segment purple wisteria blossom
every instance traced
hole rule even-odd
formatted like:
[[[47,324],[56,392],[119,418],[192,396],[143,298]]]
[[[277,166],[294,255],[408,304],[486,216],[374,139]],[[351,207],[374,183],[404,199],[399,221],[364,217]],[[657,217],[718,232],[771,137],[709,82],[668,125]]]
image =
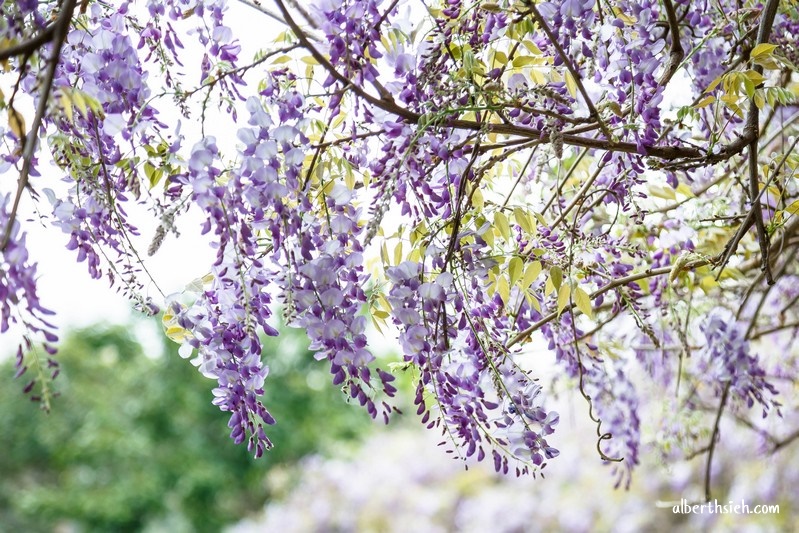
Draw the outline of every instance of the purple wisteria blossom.
[[[749,343],[745,337],[745,325],[737,321],[731,312],[722,308],[716,308],[709,313],[701,327],[706,343],[700,354],[701,359],[700,368],[702,379],[717,395],[721,395],[724,389],[728,389],[731,397],[739,401],[748,408],[752,408],[756,403],[761,407],[763,418],[773,406],[779,411],[779,403],[771,397],[777,393],[777,389],[766,380],[766,376],[757,356],[750,353]]]
[[[24,228],[31,203],[93,278],[104,278],[148,314],[162,313],[167,335],[181,344],[180,352],[213,381],[213,403],[230,415],[231,437],[259,457],[271,446],[267,427],[276,422],[259,398],[270,384],[268,365],[282,354],[262,353],[261,335],[277,335],[280,323],[305,330],[316,359],[329,369],[331,383],[375,418],[398,412],[399,383],[407,384],[421,423],[440,433],[453,457],[492,461],[497,471],[537,475],[558,455],[558,413],[549,408],[547,370],[551,363],[584,400],[597,432],[595,459],[612,465],[618,486],[629,486],[649,421],[640,412],[664,394],[704,416],[708,399],[724,398],[716,420],[732,415],[743,424],[755,403],[768,415],[777,404],[772,374],[791,387],[795,381],[797,245],[796,119],[797,6],[773,0],[746,7],[728,0],[509,1],[441,0],[419,6],[407,0],[341,0],[242,2],[238,6],[266,29],[254,36],[240,33],[237,11],[224,0],[180,0],[112,3],[65,1],[5,3],[0,20],[0,62],[7,80],[0,95],[0,172],[11,177],[1,197],[0,304],[3,331],[16,321],[28,331],[18,354],[19,374],[41,342],[52,353],[56,337],[37,295],[35,262],[28,257]],[[158,224],[146,254],[164,253],[165,239],[188,213],[202,219],[193,229],[216,253],[199,280],[168,296],[151,276],[138,239],[142,211]],[[762,347],[778,340],[782,353],[773,357]],[[373,332],[385,333],[381,345],[370,342]],[[399,361],[389,361],[385,347],[395,349]]]

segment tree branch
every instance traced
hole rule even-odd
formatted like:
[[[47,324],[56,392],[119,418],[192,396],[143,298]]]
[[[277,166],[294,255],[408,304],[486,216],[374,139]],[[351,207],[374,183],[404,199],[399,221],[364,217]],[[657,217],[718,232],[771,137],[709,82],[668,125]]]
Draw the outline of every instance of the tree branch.
[[[0,252],[4,251],[8,244],[18,209],[20,200],[24,190],[28,185],[29,175],[37,144],[39,131],[48,105],[56,70],[60,59],[61,50],[69,28],[77,0],[63,0],[61,11],[57,19],[53,24],[54,29],[52,37],[53,45],[52,51],[41,87],[38,105],[31,128],[25,140],[22,168],[18,180],[17,190],[4,233],[0,242]]]
[[[35,36],[27,40],[4,49],[0,50],[0,62],[16,56],[31,54],[48,42],[52,40],[58,25],[57,21],[47,26],[43,29]]]
[[[731,384],[731,381],[728,381],[723,391],[717,414],[708,446],[708,455],[705,474],[705,501],[709,502],[711,498],[711,470],[714,453],[718,439],[720,427],[720,423],[724,409],[725,408]]]
[[[775,443],[774,444],[771,450],[772,455],[778,451],[782,448],[788,445],[799,438],[799,430],[797,430],[787,437]]]
[[[669,265],[626,276],[612,281],[592,292],[589,297],[593,300],[605,293],[616,288],[641,279],[668,274],[672,271],[674,265]],[[560,312],[552,312],[516,335],[507,343],[506,348],[509,349],[513,346],[525,340],[534,332],[563,313],[569,311],[573,312],[575,305],[569,302]],[[689,262],[681,267],[681,270],[693,269],[713,263],[709,258]]]
[[[544,32],[569,71],[581,95],[589,110],[589,114],[596,120],[606,138],[610,139],[612,136],[607,126],[603,121],[586,90],[582,82],[582,78],[569,57],[561,46],[557,37],[552,31],[541,14],[537,9],[534,3],[530,2],[527,7],[534,18]]]
[[[423,116],[399,105],[392,98],[379,98],[352,84],[350,80],[337,69],[311,42],[309,38],[292,17],[282,0],[275,0],[285,22],[299,40],[303,47],[307,49],[318,63],[336,80],[348,87],[354,94],[381,109],[397,116],[415,125],[423,121]],[[541,143],[548,142],[548,137],[543,130],[511,124],[488,124],[458,119],[443,122],[446,127],[466,130],[486,132],[539,140]],[[600,139],[588,138],[566,131],[562,136],[564,144],[623,153],[639,154],[638,144],[627,142],[617,142]],[[697,149],[692,147],[658,146],[645,146],[647,156],[666,160],[683,159],[693,159],[704,160],[711,157],[720,161],[726,158],[719,154],[707,156]]]
[[[676,14],[672,0],[664,0],[664,7],[667,17],[669,32],[671,35],[671,43],[668,61],[658,82],[659,85],[664,86],[669,82],[678,69],[685,55],[680,40],[679,26]]]
[[[752,98],[745,127],[745,132],[751,132],[752,138],[749,147],[749,193],[750,199],[753,203],[753,211],[754,221],[761,252],[761,269],[765,274],[766,280],[769,285],[774,284],[769,264],[769,241],[765,230],[763,218],[759,203],[754,201],[759,196],[758,163],[759,109]],[[762,44],[768,42],[779,3],[779,0],[768,0],[762,15],[757,37],[757,44]],[[762,66],[756,64],[754,70],[761,75],[763,71]]]

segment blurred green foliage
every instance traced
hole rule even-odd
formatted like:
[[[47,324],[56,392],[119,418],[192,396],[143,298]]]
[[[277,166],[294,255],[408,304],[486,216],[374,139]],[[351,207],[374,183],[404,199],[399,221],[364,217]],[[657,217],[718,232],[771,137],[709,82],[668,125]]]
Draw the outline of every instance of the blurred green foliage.
[[[279,338],[266,340],[264,354],[271,367],[264,402],[279,422],[267,430],[276,447],[258,462],[228,438],[227,415],[211,405],[213,381],[201,376],[189,362],[178,357],[176,344],[165,346],[164,355],[144,354],[142,347],[131,334],[131,327],[99,326],[71,333],[61,345],[58,357],[62,370],[54,385],[59,394],[49,415],[42,412],[10,380],[14,372],[11,360],[0,367],[6,383],[0,390],[0,531],[155,531],[215,531],[261,508],[269,496],[265,477],[274,466],[291,464],[310,452],[324,452],[343,441],[359,438],[373,426],[365,411],[344,401],[341,392],[331,385],[326,363],[313,360],[303,333],[287,329]]]

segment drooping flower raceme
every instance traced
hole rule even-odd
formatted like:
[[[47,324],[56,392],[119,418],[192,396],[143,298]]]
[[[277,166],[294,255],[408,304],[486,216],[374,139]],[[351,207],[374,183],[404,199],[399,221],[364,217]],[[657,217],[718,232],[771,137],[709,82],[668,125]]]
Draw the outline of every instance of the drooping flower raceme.
[[[772,397],[778,391],[766,380],[765,372],[760,363],[758,356],[750,353],[749,343],[745,337],[745,324],[737,321],[729,309],[717,308],[709,313],[701,327],[706,343],[699,355],[701,358],[700,369],[703,382],[713,390],[717,395],[721,395],[723,390],[728,389],[731,397],[750,408],[757,403],[761,407],[764,418],[771,407],[780,406]]]
[[[16,350],[16,379],[25,376],[27,380],[24,391],[32,394],[32,399],[40,399],[44,408],[49,409],[49,393],[48,382],[58,375],[58,365],[51,357],[55,352],[55,344],[58,340],[54,325],[49,322],[49,317],[53,312],[43,306],[37,293],[37,265],[30,260],[26,242],[27,238],[26,233],[22,231],[18,222],[10,220],[9,213],[10,205],[13,200],[9,195],[0,195],[0,225],[8,228],[0,255],[0,333],[6,332],[15,324],[25,329],[24,342],[20,343]],[[36,349],[34,343],[44,340],[43,348],[46,354],[46,362],[42,357],[30,352]],[[32,372],[28,371],[31,364],[35,367]]]
[[[408,0],[321,0],[304,4],[275,0],[272,8],[246,1],[249,15],[264,10],[286,25],[252,57],[225,0],[181,0],[111,3],[5,3],[0,22],[0,56],[11,79],[0,95],[4,143],[0,171],[19,171],[19,195],[30,189],[50,200],[51,223],[93,278],[105,277],[150,314],[163,304],[144,297],[144,287],[157,287],[134,244],[138,226],[129,215],[134,202],[147,206],[160,223],[148,251],[154,255],[185,212],[200,212],[200,232],[217,254],[205,277],[163,302],[167,333],[202,373],[215,381],[213,403],[230,414],[231,436],[258,456],[271,446],[267,427],[275,421],[259,398],[269,383],[268,364],[281,354],[262,354],[260,336],[277,334],[275,315],[306,332],[317,359],[329,366],[331,381],[373,416],[389,420],[398,372],[407,372],[414,381],[416,410],[424,424],[442,433],[457,457],[493,460],[497,471],[536,474],[557,455],[557,413],[549,410],[538,357],[527,357],[543,342],[561,372],[581,392],[599,429],[598,457],[614,466],[618,484],[627,486],[639,458],[642,426],[636,368],[639,362],[660,389],[691,381],[676,392],[687,406],[708,393],[731,396],[735,409],[776,406],[762,360],[752,354],[747,339],[796,331],[795,298],[785,294],[771,319],[759,317],[772,301],[756,267],[795,277],[796,161],[790,155],[797,124],[791,117],[797,7],[773,0],[746,8],[733,2],[556,0],[552,2],[433,1],[422,10]],[[5,323],[16,317],[51,350],[54,337],[36,297],[34,267],[25,250],[21,216],[7,202],[1,223],[10,237],[3,247],[0,303]],[[395,327],[401,362],[387,366],[369,341],[369,328]],[[45,104],[36,131],[26,131],[20,91]],[[744,324],[708,309],[742,300]],[[67,192],[45,186],[48,151]],[[747,233],[757,192],[768,209],[758,211],[757,234]],[[181,114],[180,125],[169,123],[167,108]],[[797,365],[776,365],[784,378]]]

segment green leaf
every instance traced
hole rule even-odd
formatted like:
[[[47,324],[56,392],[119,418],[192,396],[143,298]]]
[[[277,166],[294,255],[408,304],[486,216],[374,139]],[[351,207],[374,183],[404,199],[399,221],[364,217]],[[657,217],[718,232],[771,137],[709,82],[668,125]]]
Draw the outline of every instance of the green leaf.
[[[569,303],[571,291],[569,284],[562,284],[558,292],[557,305],[557,314],[560,315],[565,308]]]
[[[520,226],[525,233],[529,234],[533,234],[535,230],[535,223],[531,217],[520,207],[516,207],[513,212],[516,223]]]
[[[403,244],[400,240],[395,247],[394,250],[393,257],[394,261],[394,265],[399,265],[402,261]]]
[[[576,287],[573,295],[575,304],[579,310],[589,318],[593,318],[593,311],[591,303],[590,297],[586,291],[579,287]]]
[[[771,55],[773,51],[777,48],[777,45],[765,43],[761,43],[754,47],[750,53],[750,58],[755,59],[760,57],[765,56]]]
[[[698,109],[705,107],[715,102],[716,100],[715,96],[711,95],[708,95],[700,100],[694,107]]]
[[[497,228],[502,236],[506,241],[510,240],[511,235],[510,230],[509,223],[506,215],[500,211],[497,211],[494,216],[494,224]]]
[[[542,264],[538,261],[533,261],[528,264],[525,270],[522,281],[521,288],[525,290],[531,286],[533,282],[537,279],[542,270]]]
[[[161,177],[156,175],[156,170],[154,166],[149,162],[145,162],[143,166],[143,170],[151,189],[157,185],[157,179]]]
[[[521,258],[517,257],[511,258],[508,266],[508,270],[510,281],[511,286],[515,285],[517,281],[521,278],[522,274],[523,266],[523,262]]]
[[[506,305],[509,303],[510,287],[508,283],[508,279],[504,276],[501,276],[497,281],[496,291],[500,296],[505,304]]]
[[[545,285],[544,292],[545,296],[549,296],[554,290],[555,292],[555,288],[552,282],[552,278],[548,277],[546,282]]]
[[[557,266],[550,267],[549,273],[552,284],[555,289],[560,289],[562,283],[563,277],[563,273],[561,268]]]

